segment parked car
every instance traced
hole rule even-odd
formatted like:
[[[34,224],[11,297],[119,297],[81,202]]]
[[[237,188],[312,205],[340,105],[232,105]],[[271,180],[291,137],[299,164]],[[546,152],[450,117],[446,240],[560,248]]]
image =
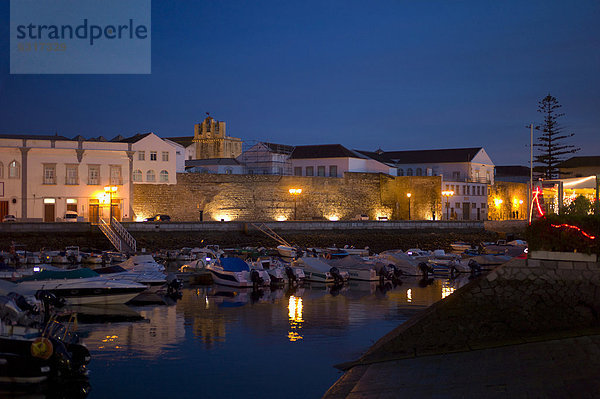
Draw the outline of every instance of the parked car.
[[[157,215],[147,218],[146,219],[147,222],[167,222],[171,220],[170,216],[169,215],[161,214],[157,214]]]
[[[369,219],[368,215],[364,214],[358,214],[360,215],[356,215],[353,219],[354,220],[369,220]]]
[[[78,220],[78,216],[77,212],[73,211],[68,211],[65,213],[64,220],[66,222],[77,222]]]
[[[2,222],[16,222],[16,217],[13,215],[8,214],[3,217]]]

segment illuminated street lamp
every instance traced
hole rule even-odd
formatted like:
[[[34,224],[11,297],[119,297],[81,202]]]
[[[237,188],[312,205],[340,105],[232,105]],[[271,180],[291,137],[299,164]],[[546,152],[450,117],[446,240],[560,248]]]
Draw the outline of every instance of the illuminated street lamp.
[[[289,191],[289,193],[293,196],[294,200],[294,220],[297,220],[297,197],[302,193],[302,189],[300,188],[290,188]]]
[[[454,195],[454,191],[452,190],[445,190],[447,191],[442,191],[442,196],[446,197],[447,219],[447,220],[451,219],[449,217],[449,198],[453,196]]]
[[[411,220],[411,198],[412,194],[410,192],[405,195],[408,197],[408,220]]]
[[[109,224],[113,225],[112,224],[113,213],[112,208],[112,195],[117,192],[118,188],[117,186],[105,186],[104,189],[105,193],[108,193],[109,197],[109,216],[110,214]]]

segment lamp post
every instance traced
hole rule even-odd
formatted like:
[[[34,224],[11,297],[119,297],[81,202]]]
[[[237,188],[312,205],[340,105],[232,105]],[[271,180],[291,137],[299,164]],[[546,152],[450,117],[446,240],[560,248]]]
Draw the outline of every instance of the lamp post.
[[[411,218],[411,198],[412,194],[410,192],[405,195],[408,197],[408,219],[410,222]]]
[[[293,196],[294,200],[294,220],[297,220],[297,202],[296,200],[298,196],[302,193],[302,189],[300,188],[290,188],[289,191],[289,193]]]
[[[108,193],[109,197],[109,216],[110,214],[109,224],[112,225],[113,212],[112,209],[112,195],[117,192],[118,188],[117,186],[105,186],[104,189],[105,193]]]
[[[449,198],[453,196],[454,195],[454,191],[452,190],[448,190],[446,191],[442,191],[442,196],[446,197],[447,218],[448,221],[450,219],[449,214]]]

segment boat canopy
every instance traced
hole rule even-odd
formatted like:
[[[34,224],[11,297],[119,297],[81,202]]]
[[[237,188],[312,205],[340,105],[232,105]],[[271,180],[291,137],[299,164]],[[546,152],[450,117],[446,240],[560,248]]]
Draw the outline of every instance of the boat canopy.
[[[90,269],[84,268],[69,270],[44,270],[33,274],[33,275],[24,277],[18,282],[25,281],[51,280],[62,279],[73,279],[84,278],[97,277],[100,275],[94,271]]]
[[[235,272],[249,271],[249,267],[247,263],[241,259],[236,257],[230,257],[226,258],[220,258],[220,263],[224,271]]]

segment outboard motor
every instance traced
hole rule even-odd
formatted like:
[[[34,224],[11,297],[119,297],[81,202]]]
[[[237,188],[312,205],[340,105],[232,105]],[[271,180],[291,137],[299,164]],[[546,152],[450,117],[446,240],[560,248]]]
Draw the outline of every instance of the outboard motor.
[[[285,269],[286,276],[287,276],[290,283],[295,282],[297,281],[297,277],[294,272],[292,268],[290,266],[286,266]]]
[[[329,272],[332,276],[334,280],[334,284],[338,285],[339,284],[343,284],[343,278],[340,273],[338,268],[336,267],[332,267]]]
[[[183,287],[183,284],[177,277],[174,273],[169,273],[166,278],[167,284],[167,294],[170,296],[180,296],[182,292],[180,292]]]
[[[252,269],[250,272],[250,277],[254,287],[256,288],[257,286],[265,284],[264,283],[264,281],[260,274],[256,269]]]
[[[429,274],[429,273],[433,273],[433,268],[426,263],[424,262],[420,262],[418,265],[418,267],[422,274],[424,279],[427,279]]]
[[[395,265],[391,264],[389,266],[391,267],[393,275],[392,278],[392,282],[395,284],[401,283],[401,280],[400,280],[403,274],[402,270],[398,269]]]
[[[477,262],[475,260],[471,259],[470,261],[469,259],[468,265],[470,269],[471,273],[471,275],[477,275],[481,273],[481,265]]]
[[[44,309],[44,321],[43,319],[44,324],[47,323],[50,318],[51,308],[58,307],[62,307],[66,304],[64,298],[57,297],[52,293],[44,290],[36,291],[35,297],[43,303]]]

